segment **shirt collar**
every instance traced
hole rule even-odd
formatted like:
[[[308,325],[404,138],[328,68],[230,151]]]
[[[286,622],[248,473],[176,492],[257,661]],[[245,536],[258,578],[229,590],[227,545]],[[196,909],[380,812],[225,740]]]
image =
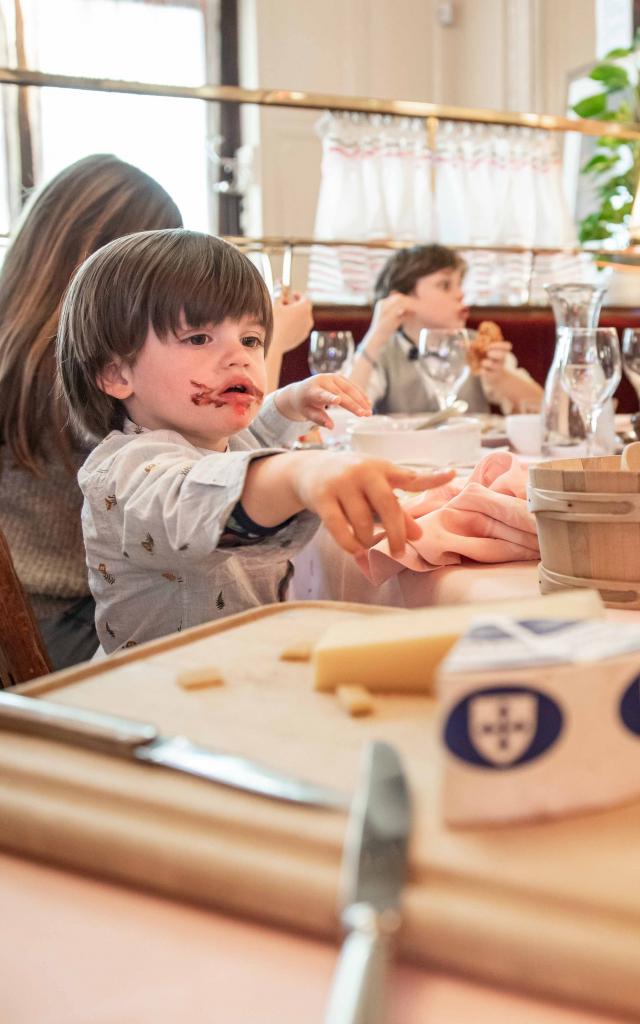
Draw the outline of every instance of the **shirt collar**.
[[[409,360],[414,360],[418,358],[418,347],[404,332],[401,327],[397,333],[399,340],[399,344]]]
[[[154,432],[148,428],[144,428],[127,417],[125,416],[122,428],[122,432],[126,435],[135,435]],[[193,445],[191,445],[204,455],[210,454],[214,454],[210,449],[203,448]],[[215,454],[223,454],[229,452],[231,449],[229,443],[224,452],[216,453]],[[192,444],[185,439],[184,439],[184,444]]]

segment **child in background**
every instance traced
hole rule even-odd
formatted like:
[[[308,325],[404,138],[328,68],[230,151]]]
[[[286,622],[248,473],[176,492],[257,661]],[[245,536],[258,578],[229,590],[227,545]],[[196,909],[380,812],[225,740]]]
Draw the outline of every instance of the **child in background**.
[[[300,432],[300,422],[331,423],[324,407],[333,402],[365,416],[370,404],[356,385],[333,374],[319,375],[275,392],[260,410],[266,386],[264,353],[272,333],[272,310],[268,292],[255,266],[230,245],[210,236],[179,230],[138,233],[105,246],[81,265],[67,292],[58,331],[57,356],[60,379],[74,419],[84,431],[101,440],[78,473],[84,495],[83,524],[90,583],[96,602],[96,623],[102,646],[108,652],[260,604],[284,600],[291,571],[290,558],[310,539],[321,519],[344,550],[357,554],[372,544],[375,519],[380,519],[395,553],[420,530],[396,500],[393,488],[417,491],[449,481],[451,473],[417,474],[381,461],[316,451],[283,451],[275,446]]]
[[[414,413],[437,409],[437,403],[419,369],[417,361],[417,346],[421,328],[452,330],[465,327],[468,311],[464,304],[462,285],[466,264],[453,250],[438,244],[400,250],[389,259],[376,281],[374,296],[376,303],[370,328],[358,347],[350,376],[369,396],[376,412],[385,413],[397,412]],[[504,413],[541,404],[543,391],[524,369],[518,368],[509,341],[499,340],[490,344],[477,375],[471,374],[460,389],[459,397],[468,401],[470,412],[489,412],[489,403],[499,404]]]

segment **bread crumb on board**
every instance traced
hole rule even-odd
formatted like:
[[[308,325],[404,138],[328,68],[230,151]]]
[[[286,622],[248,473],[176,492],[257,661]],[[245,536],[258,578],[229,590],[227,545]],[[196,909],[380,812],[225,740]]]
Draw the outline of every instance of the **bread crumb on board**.
[[[195,690],[224,685],[224,679],[219,670],[214,667],[208,666],[200,668],[182,671],[177,677],[177,682],[179,686],[186,690]]]
[[[352,716],[362,716],[372,714],[375,708],[374,702],[370,692],[363,687],[346,685],[337,687],[336,691],[336,695],[341,706]]]
[[[299,643],[286,647],[280,654],[280,660],[305,662],[311,660],[313,651],[313,645],[309,643]]]

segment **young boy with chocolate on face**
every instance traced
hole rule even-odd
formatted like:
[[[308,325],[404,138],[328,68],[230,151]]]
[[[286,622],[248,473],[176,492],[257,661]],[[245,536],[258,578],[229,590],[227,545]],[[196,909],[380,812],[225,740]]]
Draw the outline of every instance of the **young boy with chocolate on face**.
[[[285,599],[293,555],[311,538],[321,519],[342,548],[356,554],[372,544],[376,520],[382,524],[396,553],[420,530],[396,499],[394,488],[416,491],[441,484],[453,476],[447,472],[418,474],[382,461],[320,451],[283,451],[280,445],[297,437],[305,421],[331,425],[327,407],[337,403],[362,416],[370,412],[369,402],[356,385],[334,374],[319,375],[276,391],[263,402],[266,387],[265,354],[273,325],[269,295],[254,265],[230,245],[213,237],[181,229],[129,235],[100,249],[79,268],[67,292],[58,331],[57,356],[60,381],[76,424],[100,442],[81,468],[78,479],[84,495],[83,524],[90,584],[96,600],[96,624],[103,649],[110,652],[246,608]]]

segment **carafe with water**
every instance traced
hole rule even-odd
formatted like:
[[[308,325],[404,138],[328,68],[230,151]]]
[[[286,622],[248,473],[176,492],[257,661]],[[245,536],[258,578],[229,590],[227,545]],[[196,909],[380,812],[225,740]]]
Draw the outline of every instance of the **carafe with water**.
[[[562,333],[559,329],[563,327],[580,327],[593,328],[597,326],[605,288],[585,283],[564,284],[545,285],[556,323],[556,346],[552,363],[546,379],[543,406],[543,437],[542,450],[544,455],[563,457],[563,449],[585,444],[585,432],[580,412],[562,386],[560,361],[561,355]],[[614,439],[612,403],[608,402],[602,414],[598,425],[597,436],[605,450],[609,450]],[[572,453],[566,450],[566,456],[570,457]]]

